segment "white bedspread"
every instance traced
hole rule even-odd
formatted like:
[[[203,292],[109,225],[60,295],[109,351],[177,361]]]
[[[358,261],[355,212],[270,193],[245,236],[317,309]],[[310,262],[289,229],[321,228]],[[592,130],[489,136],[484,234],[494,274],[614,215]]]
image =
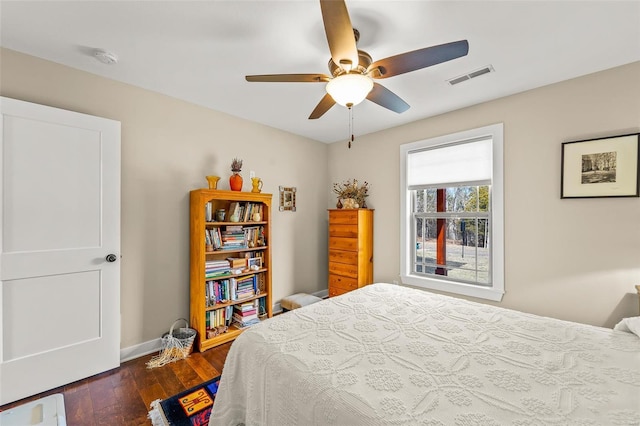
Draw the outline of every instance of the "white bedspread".
[[[388,284],[373,284],[362,289],[277,316],[244,332],[233,344],[228,355],[210,421],[210,425],[342,425],[454,425],[459,426],[524,425],[640,425],[640,338],[634,334],[536,316]]]

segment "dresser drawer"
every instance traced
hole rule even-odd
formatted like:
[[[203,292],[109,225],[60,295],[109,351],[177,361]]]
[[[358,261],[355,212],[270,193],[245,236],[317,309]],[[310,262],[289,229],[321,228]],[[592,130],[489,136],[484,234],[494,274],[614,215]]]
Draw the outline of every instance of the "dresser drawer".
[[[358,226],[350,224],[329,224],[329,237],[342,237],[357,238],[358,234]]]
[[[350,291],[358,288],[358,284],[357,279],[338,275],[333,274],[329,273],[328,288],[338,288]]]
[[[357,225],[358,221],[358,210],[352,210],[346,209],[348,210],[334,211],[329,211],[329,225],[336,224],[352,224]]]
[[[345,264],[333,262],[329,262],[329,274],[335,274],[347,277],[358,278],[358,265]]]
[[[356,251],[332,250],[329,250],[329,262],[333,262],[346,264],[357,265],[358,263],[358,252]]]
[[[358,238],[337,237],[333,237],[329,239],[329,249],[335,249],[353,251],[358,251]]]
[[[346,293],[347,293],[351,290],[346,290],[341,288],[335,287],[329,287],[328,294],[329,292],[329,297],[339,296],[340,295]]]

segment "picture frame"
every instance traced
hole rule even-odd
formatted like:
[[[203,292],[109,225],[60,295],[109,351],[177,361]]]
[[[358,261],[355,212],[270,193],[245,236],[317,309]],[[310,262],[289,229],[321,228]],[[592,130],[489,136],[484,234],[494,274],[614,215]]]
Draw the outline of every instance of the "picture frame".
[[[280,193],[279,200],[279,211],[289,211],[296,212],[296,187],[288,187],[280,186],[279,189]]]
[[[572,198],[632,197],[639,197],[640,181],[638,167],[640,160],[640,154],[639,145],[640,133],[629,134],[566,142],[562,143],[561,168],[561,199]]]
[[[248,258],[247,261],[247,265],[249,269],[251,269],[253,265],[258,266],[258,268],[262,268],[262,258],[260,257],[257,257],[253,258]]]

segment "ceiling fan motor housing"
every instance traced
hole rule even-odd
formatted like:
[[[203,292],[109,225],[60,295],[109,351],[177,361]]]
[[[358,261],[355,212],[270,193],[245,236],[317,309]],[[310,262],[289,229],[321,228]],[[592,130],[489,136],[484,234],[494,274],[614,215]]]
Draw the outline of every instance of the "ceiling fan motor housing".
[[[340,75],[347,73],[351,73],[366,74],[368,68],[372,62],[372,57],[366,52],[358,49],[358,55],[359,61],[356,67],[352,67],[351,71],[343,69],[340,65],[336,64],[332,59],[329,59],[328,66],[331,74],[334,78]]]

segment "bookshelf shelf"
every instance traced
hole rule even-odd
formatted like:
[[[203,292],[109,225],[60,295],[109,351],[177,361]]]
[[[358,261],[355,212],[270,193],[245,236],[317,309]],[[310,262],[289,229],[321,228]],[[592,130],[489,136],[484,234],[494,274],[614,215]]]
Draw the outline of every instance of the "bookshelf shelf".
[[[211,311],[226,307],[236,305],[234,304],[249,302],[260,298],[265,297],[268,295],[264,292],[262,292],[257,295],[241,299],[236,301],[228,302],[217,303],[215,306],[210,306],[206,308],[207,311]]]
[[[229,274],[208,278],[205,279],[207,280],[218,280],[231,278],[235,278],[244,276],[251,275],[263,272],[265,272],[268,270],[265,268],[260,268],[262,269],[256,270],[244,271],[240,273],[234,274]]]
[[[190,326],[198,332],[196,349],[203,351],[233,340],[245,329],[233,324],[234,316],[240,315],[241,320],[264,313],[264,317],[272,317],[271,268],[271,249],[269,244],[271,233],[271,194],[204,189],[190,191]],[[260,268],[256,270],[246,269],[239,273],[227,273],[207,279],[206,271],[219,273],[226,261],[231,270],[235,269],[228,260],[242,262],[241,258],[255,259]],[[227,221],[213,221],[213,213],[223,208],[229,216],[232,211],[238,212],[240,218],[250,218],[254,212],[260,212],[261,221],[242,220],[237,222]],[[226,332],[218,333],[217,327],[228,326]]]
[[[221,222],[215,221],[213,222],[206,222],[207,227],[208,226],[227,226],[240,225],[245,226],[264,225],[268,223],[268,222],[263,221],[253,222],[255,221],[243,222]]]
[[[257,251],[266,250],[269,248],[266,246],[262,246],[260,247],[249,248],[237,249],[222,250],[206,251],[205,253],[206,255],[213,254],[229,254],[241,252],[246,252]]]

